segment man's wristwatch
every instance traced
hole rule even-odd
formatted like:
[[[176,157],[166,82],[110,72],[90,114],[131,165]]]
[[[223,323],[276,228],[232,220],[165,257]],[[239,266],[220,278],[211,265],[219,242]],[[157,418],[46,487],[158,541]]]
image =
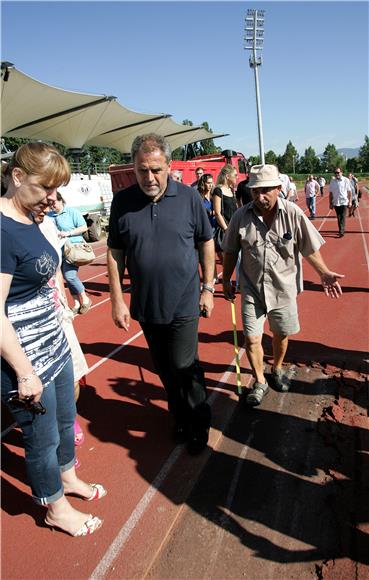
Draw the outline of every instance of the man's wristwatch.
[[[215,290],[215,288],[207,284],[203,283],[202,288],[202,290],[207,290],[213,294],[214,294]]]

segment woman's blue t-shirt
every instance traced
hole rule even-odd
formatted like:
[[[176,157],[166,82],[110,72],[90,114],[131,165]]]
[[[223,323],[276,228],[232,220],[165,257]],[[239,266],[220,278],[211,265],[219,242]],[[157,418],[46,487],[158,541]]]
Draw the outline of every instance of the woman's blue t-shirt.
[[[58,266],[58,254],[44,236],[36,224],[23,224],[1,213],[1,273],[13,275],[5,306],[6,314],[14,329],[21,346],[44,386],[51,382],[59,373],[69,358],[70,350],[64,333],[58,321],[55,303],[53,297],[54,288],[47,283],[54,276]],[[2,358],[2,380],[7,384],[16,386],[15,373],[8,363]]]
[[[60,213],[52,212],[49,213],[48,216],[53,218],[57,227],[59,231],[69,231],[76,228],[86,225],[86,223],[80,211],[75,208],[65,205]],[[79,235],[69,237],[68,240],[72,243],[79,243],[84,241],[83,235],[79,234]]]
[[[211,200],[209,200],[205,197],[204,196],[203,201],[204,205],[207,212],[207,213],[211,226],[214,227],[216,226],[216,219],[214,215],[212,215],[213,211],[213,205]]]

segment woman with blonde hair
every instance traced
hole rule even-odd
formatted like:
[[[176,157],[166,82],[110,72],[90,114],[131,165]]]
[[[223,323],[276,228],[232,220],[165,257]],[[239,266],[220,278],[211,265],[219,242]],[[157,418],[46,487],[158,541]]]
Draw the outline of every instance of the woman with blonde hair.
[[[219,259],[222,261],[222,249],[220,245],[229,222],[232,216],[237,209],[237,204],[234,190],[237,183],[237,171],[235,167],[229,164],[226,164],[219,173],[217,180],[216,186],[213,191],[213,202],[214,212],[217,223],[217,225],[214,236],[215,248]]]
[[[74,424],[76,413],[73,370],[69,346],[58,319],[53,299],[53,288],[47,283],[54,275],[58,266],[58,254],[42,233],[32,218],[32,213],[40,213],[55,202],[57,187],[69,183],[70,171],[67,161],[53,146],[38,142],[23,145],[16,151],[5,171],[6,193],[0,200],[2,242],[1,247],[1,272],[2,330],[1,361],[2,399],[7,405],[22,431],[25,448],[25,462],[33,497],[38,504],[47,506],[46,524],[60,529],[74,536],[83,536],[95,532],[103,523],[98,517],[75,510],[66,498],[66,494],[73,494],[85,500],[99,499],[107,493],[100,484],[88,484],[78,478],[75,471]]]

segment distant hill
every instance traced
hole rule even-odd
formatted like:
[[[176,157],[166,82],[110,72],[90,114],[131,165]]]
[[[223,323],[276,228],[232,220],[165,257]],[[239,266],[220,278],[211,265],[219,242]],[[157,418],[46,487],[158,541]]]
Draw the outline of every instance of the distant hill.
[[[355,158],[359,156],[359,151],[360,147],[356,147],[358,148],[343,148],[337,149],[338,153],[342,155],[348,159],[351,158]],[[323,157],[323,153],[322,153],[318,155],[319,159]]]
[[[349,158],[353,158],[358,157],[360,147],[356,147],[358,148],[344,148],[338,149],[338,153],[339,153],[349,159]]]

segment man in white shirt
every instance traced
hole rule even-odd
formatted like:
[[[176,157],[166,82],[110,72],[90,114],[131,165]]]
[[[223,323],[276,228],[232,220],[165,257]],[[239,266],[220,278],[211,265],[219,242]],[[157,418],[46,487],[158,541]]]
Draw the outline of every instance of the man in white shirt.
[[[326,185],[326,181],[324,177],[322,176],[321,175],[318,179],[318,184],[319,182],[321,196],[323,196],[324,192],[324,186]]]
[[[292,192],[291,191],[291,185],[289,176],[285,174],[279,173],[279,178],[281,182],[281,190],[279,196],[280,198],[288,200]]]
[[[329,187],[330,203],[330,209],[334,208],[337,216],[338,226],[339,230],[338,237],[343,237],[345,232],[345,222],[347,210],[347,207],[351,208],[352,202],[352,192],[350,180],[346,177],[342,175],[342,171],[339,167],[335,169],[335,177],[331,179]]]
[[[310,213],[310,219],[315,219],[316,209],[316,197],[320,190],[319,183],[315,180],[313,175],[309,175],[307,180],[305,184],[305,190],[306,204],[308,209]]]

